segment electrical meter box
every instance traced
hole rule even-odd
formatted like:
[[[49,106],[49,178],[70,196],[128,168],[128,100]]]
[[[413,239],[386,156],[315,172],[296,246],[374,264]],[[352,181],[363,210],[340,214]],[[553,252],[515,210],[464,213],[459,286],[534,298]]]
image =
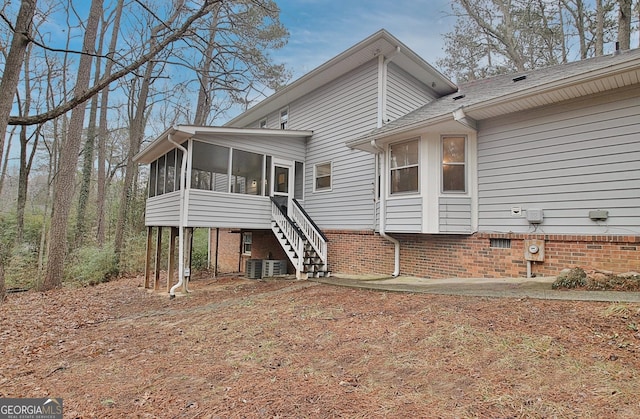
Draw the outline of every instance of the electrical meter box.
[[[530,239],[524,241],[524,254],[525,260],[529,261],[544,262],[544,240],[538,239]]]

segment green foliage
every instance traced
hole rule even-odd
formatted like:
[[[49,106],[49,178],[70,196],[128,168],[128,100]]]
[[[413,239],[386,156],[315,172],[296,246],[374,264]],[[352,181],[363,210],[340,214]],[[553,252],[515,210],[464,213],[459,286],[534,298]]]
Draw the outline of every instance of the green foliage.
[[[107,281],[118,273],[113,245],[109,244],[101,248],[96,246],[85,246],[76,250],[69,256],[65,271],[65,282],[70,283],[75,283],[83,286],[96,284]]]
[[[576,267],[569,270],[566,270],[560,273],[557,278],[552,285],[552,289],[565,288],[573,288],[582,287],[587,284],[587,276],[584,270],[580,267]]]
[[[193,244],[192,255],[192,268],[195,270],[203,270],[208,268],[208,229],[204,228],[199,228],[194,230]]]
[[[38,253],[26,245],[21,245],[13,248],[9,256],[5,257],[5,279],[7,288],[34,288],[39,277],[38,262]]]
[[[125,244],[120,257],[120,262],[119,271],[121,274],[128,273],[137,273],[144,272],[146,260],[146,231],[142,231],[129,234],[125,239]]]

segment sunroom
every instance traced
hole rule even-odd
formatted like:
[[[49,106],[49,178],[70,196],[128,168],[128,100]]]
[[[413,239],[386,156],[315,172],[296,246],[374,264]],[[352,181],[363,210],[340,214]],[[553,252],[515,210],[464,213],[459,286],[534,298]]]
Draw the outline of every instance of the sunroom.
[[[149,191],[145,211],[145,223],[148,228],[147,270],[145,277],[145,287],[149,284],[152,227],[158,227],[157,260],[159,260],[162,227],[170,227],[172,236],[169,252],[173,255],[174,237],[179,236],[179,282],[170,289],[171,295],[189,277],[190,243],[193,228],[227,228],[243,230],[272,230],[296,270],[297,277],[304,278],[310,273],[318,275],[327,273],[326,252],[326,239],[308,217],[302,206],[304,198],[304,162],[306,142],[313,132],[301,130],[246,129],[221,127],[177,126],[166,131],[133,158],[138,164],[149,164]],[[156,289],[159,266],[156,265]],[[169,280],[174,269],[169,266]]]
[[[166,131],[134,158],[137,163],[150,165],[148,198],[146,203],[145,222],[146,226],[243,228],[252,229],[269,229],[271,224],[271,197],[303,200],[305,140],[312,135],[311,131],[224,128],[218,127],[176,126]]]

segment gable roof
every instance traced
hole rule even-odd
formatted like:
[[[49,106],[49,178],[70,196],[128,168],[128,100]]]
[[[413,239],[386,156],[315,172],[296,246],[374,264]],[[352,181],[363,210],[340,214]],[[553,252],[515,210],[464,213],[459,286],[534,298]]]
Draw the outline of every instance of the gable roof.
[[[400,134],[435,124],[464,117],[472,126],[474,121],[480,120],[547,105],[640,83],[640,48],[610,55],[513,74],[472,81],[461,85],[457,92],[440,98],[364,136],[348,142],[347,146],[371,151],[370,141]]]
[[[273,112],[280,110],[299,98],[347,73],[380,55],[386,56],[394,55],[393,62],[425,85],[430,86],[438,97],[447,94],[457,91],[457,86],[404,44],[384,29],[377,32],[288,85],[273,94],[225,124],[225,126],[232,126],[241,127],[246,126]]]

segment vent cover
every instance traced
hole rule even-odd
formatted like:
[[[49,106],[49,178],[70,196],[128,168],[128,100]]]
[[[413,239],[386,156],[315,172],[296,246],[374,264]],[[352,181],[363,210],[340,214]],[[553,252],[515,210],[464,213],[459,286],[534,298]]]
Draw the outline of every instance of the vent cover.
[[[490,241],[490,247],[493,248],[497,248],[510,249],[511,247],[511,239],[497,238],[491,238]]]

